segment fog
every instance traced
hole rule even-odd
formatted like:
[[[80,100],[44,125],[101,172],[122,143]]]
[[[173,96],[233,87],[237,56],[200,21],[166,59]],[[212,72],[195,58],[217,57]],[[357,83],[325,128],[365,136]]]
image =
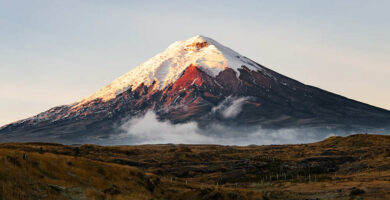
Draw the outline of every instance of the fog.
[[[297,144],[314,142],[319,141],[331,136],[338,135],[346,136],[354,132],[343,130],[335,132],[334,130],[325,128],[293,128],[267,129],[258,125],[246,126],[232,126],[215,122],[201,128],[194,121],[185,123],[173,124],[168,120],[162,121],[158,117],[153,111],[148,111],[145,115],[132,118],[114,128],[119,129],[120,134],[111,135],[108,141],[113,145],[154,144],[178,143],[187,144],[210,144],[233,145],[249,145],[253,144],[258,145],[283,144]],[[227,98],[218,105],[211,109],[211,114],[219,116],[227,120],[233,120],[241,113],[243,104],[247,101],[252,97],[231,97]]]
[[[127,144],[164,144],[168,143],[197,144],[211,144],[234,145],[247,145],[254,144],[258,145],[279,144],[293,144],[306,143],[318,141],[334,135],[333,133],[323,133],[313,129],[279,129],[277,130],[265,129],[260,126],[242,127],[233,127],[220,124],[212,124],[205,128],[199,128],[196,122],[191,122],[179,124],[173,124],[168,121],[160,121],[155,113],[151,111],[149,111],[143,116],[131,119],[118,127],[122,132],[118,135],[113,135],[110,141],[114,144],[118,145]],[[235,112],[229,111],[228,118]]]

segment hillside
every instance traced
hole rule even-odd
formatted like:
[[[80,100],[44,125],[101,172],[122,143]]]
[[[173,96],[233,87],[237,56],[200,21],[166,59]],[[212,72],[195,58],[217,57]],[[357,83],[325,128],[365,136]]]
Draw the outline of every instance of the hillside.
[[[358,134],[346,137],[331,137],[321,142],[297,145],[239,146],[204,145],[177,145],[173,144],[126,146],[66,145],[43,143],[0,143],[0,199],[167,199],[303,199],[390,199],[390,136]]]

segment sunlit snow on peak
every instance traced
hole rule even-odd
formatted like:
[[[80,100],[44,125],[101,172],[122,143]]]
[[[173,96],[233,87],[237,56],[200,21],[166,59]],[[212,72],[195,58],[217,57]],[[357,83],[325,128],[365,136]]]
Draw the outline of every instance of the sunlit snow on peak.
[[[111,83],[90,96],[80,101],[79,104],[95,99],[100,98],[105,101],[115,98],[116,95],[130,88],[135,88],[142,83],[149,86],[155,82],[154,89],[161,89],[166,87],[177,80],[188,66],[193,65],[198,67],[209,75],[214,77],[227,68],[230,68],[236,71],[237,75],[239,75],[238,69],[245,66],[251,70],[257,70],[261,69],[260,66],[229,48],[224,46],[212,39],[201,35],[197,35],[187,40],[174,42],[164,51],[151,58],[137,67],[115,80]]]

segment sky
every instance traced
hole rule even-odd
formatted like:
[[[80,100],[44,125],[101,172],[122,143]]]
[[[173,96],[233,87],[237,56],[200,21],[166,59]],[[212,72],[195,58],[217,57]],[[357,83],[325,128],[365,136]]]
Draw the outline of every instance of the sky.
[[[163,50],[175,41],[184,40],[199,34],[210,37],[259,63],[280,73],[300,81],[359,101],[390,110],[390,1],[331,0],[323,1],[309,0],[291,1],[272,0],[210,1],[177,1],[71,0],[0,0],[0,126],[34,115],[58,105],[69,104],[89,95]]]

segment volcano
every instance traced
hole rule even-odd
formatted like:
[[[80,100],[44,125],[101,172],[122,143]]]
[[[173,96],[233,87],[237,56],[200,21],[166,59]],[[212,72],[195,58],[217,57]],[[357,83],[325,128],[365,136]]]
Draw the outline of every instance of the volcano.
[[[284,128],[313,128],[330,132],[385,132],[389,130],[390,122],[390,111],[369,105],[293,80],[259,64],[210,38],[198,35],[187,40],[175,42],[164,51],[158,54],[91,95],[75,103],[52,108],[35,116],[3,126],[0,130],[0,141],[43,141],[69,143],[79,142],[88,143],[91,138],[107,138],[120,132],[116,127],[128,119],[141,116],[150,111],[154,112],[159,119],[174,124],[194,122],[202,129],[206,129],[211,124],[219,124],[231,127],[260,127],[272,130]]]

